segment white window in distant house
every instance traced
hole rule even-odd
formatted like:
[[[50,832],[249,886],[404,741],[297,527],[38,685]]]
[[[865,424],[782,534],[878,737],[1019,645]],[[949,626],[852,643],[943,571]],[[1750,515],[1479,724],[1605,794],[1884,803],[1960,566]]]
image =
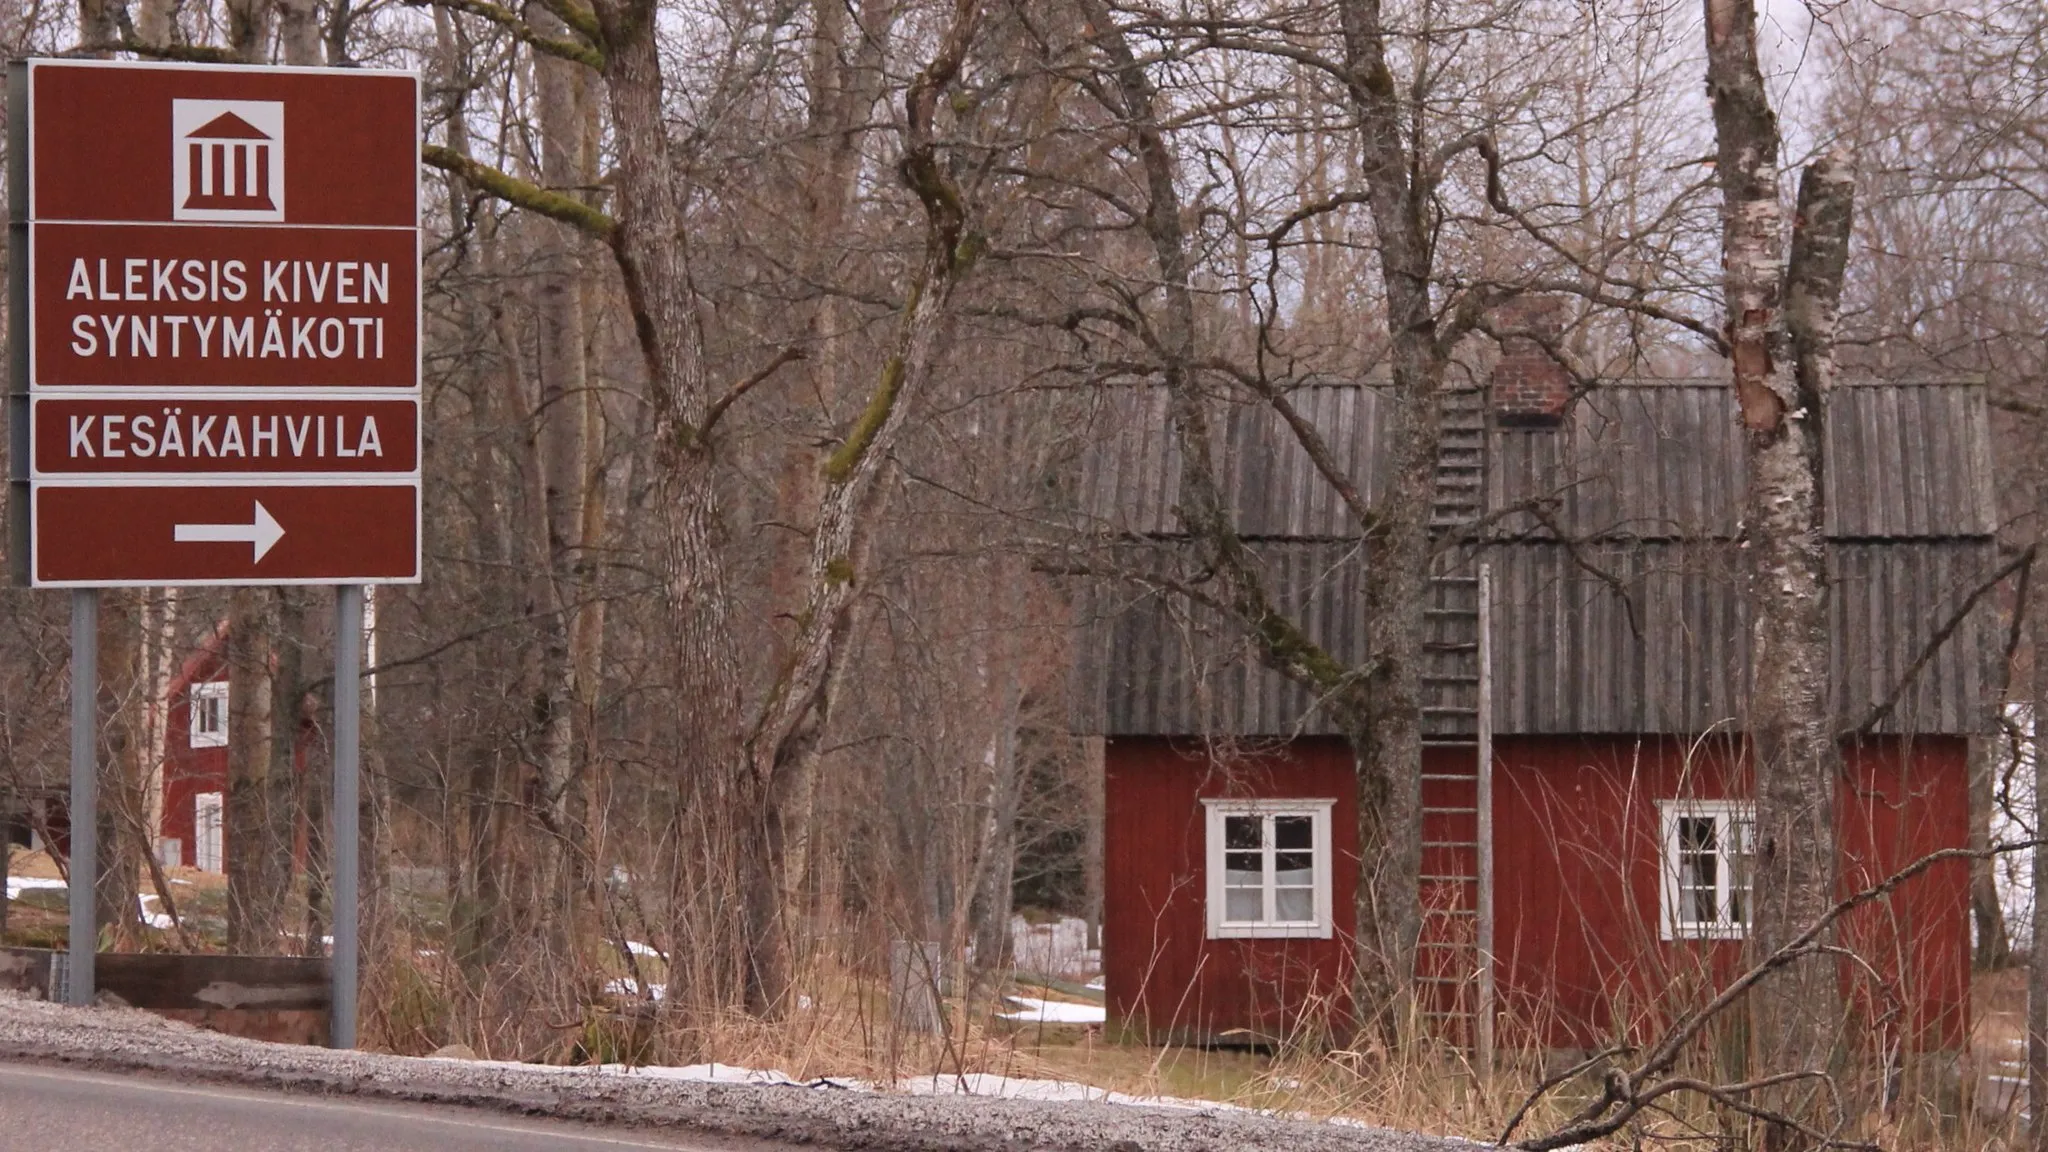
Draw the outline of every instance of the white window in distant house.
[[[1326,939],[1332,935],[1332,857],[1330,819],[1333,800],[1235,800],[1205,799],[1207,856],[1207,922],[1209,938],[1305,937]]]
[[[1750,882],[1754,847],[1754,808],[1748,802],[1720,800],[1668,800],[1659,802],[1662,852],[1661,919],[1662,939],[1742,938],[1751,920]]]
[[[218,747],[227,745],[228,703],[228,684],[225,680],[192,684],[190,691],[190,742],[192,747]]]
[[[223,828],[223,794],[218,792],[197,793],[194,798],[194,813],[195,825],[193,866],[202,871],[222,872]]]

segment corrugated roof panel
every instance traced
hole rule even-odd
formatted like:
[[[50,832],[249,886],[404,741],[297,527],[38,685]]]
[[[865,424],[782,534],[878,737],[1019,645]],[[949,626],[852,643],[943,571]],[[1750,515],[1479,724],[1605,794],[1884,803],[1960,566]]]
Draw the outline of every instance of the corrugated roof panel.
[[[1564,430],[1497,430],[1485,489],[1494,512],[1549,498],[1573,543],[1549,541],[1531,516],[1502,513],[1478,551],[1496,570],[1496,718],[1502,732],[1695,732],[1741,719],[1748,650],[1735,541],[1743,441],[1728,388],[1719,384],[1611,385],[1585,398]],[[1980,387],[1852,385],[1837,389],[1830,407],[1826,501],[1833,573],[1831,699],[1843,722],[1858,722],[1878,705],[1993,560],[1989,419]],[[1241,632],[1208,610],[1135,595],[1103,603],[1107,646],[1084,646],[1103,706],[1074,715],[1113,733],[1284,735],[1331,730],[1306,691],[1257,666]],[[1218,437],[1241,528],[1266,560],[1273,596],[1343,661],[1363,658],[1362,575],[1350,514],[1269,406],[1218,405]],[[1178,460],[1161,390],[1131,387],[1105,404],[1101,446],[1083,465],[1083,519],[1124,532],[1172,535]],[[1904,694],[1887,730],[1974,731],[1986,715],[1982,698],[1997,651],[1995,609],[1986,597]],[[1363,387],[1316,386],[1293,394],[1303,416],[1323,431],[1333,456],[1371,500],[1380,486],[1368,463],[1384,459],[1384,395]],[[1451,687],[1436,688],[1438,703],[1457,698]]]

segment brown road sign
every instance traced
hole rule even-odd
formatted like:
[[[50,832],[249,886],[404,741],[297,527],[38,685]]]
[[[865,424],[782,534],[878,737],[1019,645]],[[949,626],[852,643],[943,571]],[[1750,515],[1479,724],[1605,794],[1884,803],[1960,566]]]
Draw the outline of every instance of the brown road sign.
[[[239,485],[158,487],[39,483],[33,494],[32,527],[38,585],[290,583],[352,583],[415,580],[419,575],[418,485],[412,481],[378,485]]]
[[[418,81],[411,73],[31,59],[10,71],[11,251],[16,272],[10,295],[13,518],[17,575],[39,586],[406,582],[419,579],[420,503],[418,165]]]
[[[176,225],[112,227],[101,224],[35,223],[31,225],[33,388],[85,386],[302,388],[307,387],[413,387],[417,381],[417,251],[412,229],[311,229],[246,225]]]
[[[230,473],[249,474],[367,473],[404,476],[419,470],[417,399],[177,399],[52,396],[35,397],[32,472],[37,476],[112,474],[140,477]]]
[[[347,69],[296,69],[33,60],[28,79],[31,214],[35,219],[138,223],[183,221],[413,228],[417,225],[418,93],[416,77],[408,73]]]

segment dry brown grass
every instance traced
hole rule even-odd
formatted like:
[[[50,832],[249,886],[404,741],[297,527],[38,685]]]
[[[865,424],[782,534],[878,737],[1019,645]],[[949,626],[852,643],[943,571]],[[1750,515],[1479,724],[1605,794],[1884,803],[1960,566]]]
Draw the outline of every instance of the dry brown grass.
[[[885,1085],[932,1075],[983,1073],[1021,1079],[1070,1081],[1129,1095],[1198,1099],[1317,1118],[1340,1117],[1397,1128],[1491,1142],[1543,1073],[1543,1055],[1532,1050],[1502,1053],[1497,1071],[1482,1077],[1456,1049],[1426,1044],[1398,1054],[1333,1049],[1312,1025],[1275,1053],[1111,1043],[1098,1026],[1028,1024],[1000,1020],[1001,993],[1016,991],[1047,999],[1080,999],[1044,989],[985,984],[966,1002],[948,1001],[946,1029],[938,1036],[899,1028],[890,1016],[887,981],[858,965],[813,964],[802,983],[806,1001],[780,1021],[761,1021],[736,1010],[687,1003],[687,988],[658,1008],[605,996],[560,1014],[564,1043],[552,1058],[606,1058],[665,1064],[713,1063],[782,1071],[797,1078],[844,1077]],[[2018,1148],[2016,1114],[2024,1099],[1991,1100],[1984,1077],[2016,1072],[1999,1064],[2018,1057],[2024,1033],[2025,972],[2016,970],[1978,978],[1970,1053],[1963,1069],[1967,1115],[1942,1117],[1906,1098],[1864,1117],[1852,1136],[1906,1152],[1998,1152]],[[450,999],[439,985],[450,974],[427,941],[428,956],[405,944],[404,992],[418,1008],[378,1045],[391,1051],[426,1052],[447,1041]],[[1638,1128],[1610,1142],[1612,1147],[1725,1148],[1740,1130],[1693,1098],[1680,1098],[1668,1112],[1646,1115]],[[1561,1088],[1524,1121],[1519,1136],[1554,1128],[1594,1087],[1584,1081]],[[179,868],[177,894],[197,905],[225,883],[219,877]],[[16,850],[9,866],[15,876],[56,877],[49,855]],[[46,920],[61,928],[63,915],[18,904],[16,926]],[[652,983],[669,980],[658,959],[641,958],[641,975]]]

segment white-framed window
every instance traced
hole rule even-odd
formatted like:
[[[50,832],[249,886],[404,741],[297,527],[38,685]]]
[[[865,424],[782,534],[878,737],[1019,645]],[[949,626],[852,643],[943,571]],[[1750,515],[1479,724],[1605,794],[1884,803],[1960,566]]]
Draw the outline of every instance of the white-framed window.
[[[223,871],[223,856],[224,798],[221,792],[197,793],[194,798],[194,820],[195,826],[193,866],[200,870],[217,873]]]
[[[228,682],[224,681],[193,683],[190,689],[190,743],[192,747],[224,747],[228,741]]]
[[[1207,849],[1206,888],[1208,938],[1328,937],[1332,935],[1332,847],[1330,820],[1333,799],[1244,800],[1204,799]]]
[[[1754,808],[1749,802],[1724,800],[1668,800],[1659,802],[1662,856],[1661,909],[1662,939],[1743,938],[1751,919],[1751,881],[1754,846]]]

